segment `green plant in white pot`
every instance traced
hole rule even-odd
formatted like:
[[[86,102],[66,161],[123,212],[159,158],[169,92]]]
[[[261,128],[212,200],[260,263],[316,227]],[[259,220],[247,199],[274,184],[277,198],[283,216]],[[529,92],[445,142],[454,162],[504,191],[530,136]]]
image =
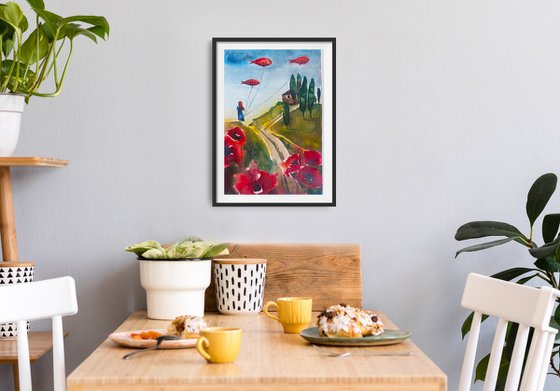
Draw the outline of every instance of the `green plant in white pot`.
[[[84,36],[96,42],[98,38],[104,39],[108,36],[110,28],[105,17],[83,15],[63,17],[47,10],[43,0],[26,0],[31,10],[36,29],[30,30],[30,23],[19,5],[14,2],[0,3],[0,156],[11,156],[17,143],[24,104],[28,102],[31,96],[48,97],[55,97],[61,92],[73,51],[74,39],[79,36]],[[52,86],[50,91],[40,90],[43,83],[48,80]]]
[[[190,315],[203,316],[205,292],[211,281],[211,261],[213,257],[229,254],[228,243],[221,243],[207,242],[195,237],[191,237],[180,241],[170,246],[163,246],[159,242],[151,240],[126,247],[125,251],[136,253],[139,259],[141,284],[147,294],[147,314],[150,319],[172,319],[180,315]]]

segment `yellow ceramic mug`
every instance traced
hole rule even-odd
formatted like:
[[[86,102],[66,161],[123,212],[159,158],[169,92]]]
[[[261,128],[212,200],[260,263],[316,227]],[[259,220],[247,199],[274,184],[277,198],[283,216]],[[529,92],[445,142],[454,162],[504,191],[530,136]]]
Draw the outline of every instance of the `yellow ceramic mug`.
[[[210,363],[229,363],[234,362],[239,352],[242,334],[242,330],[238,328],[211,327],[200,330],[201,337],[197,340],[196,348],[200,355],[206,359]]]
[[[267,316],[278,321],[282,324],[285,333],[298,333],[303,329],[307,328],[312,316],[312,299],[305,297],[284,297],[282,298],[278,298],[276,302],[272,301],[267,302],[264,307],[264,311]],[[267,310],[272,306],[277,306],[278,316],[272,314]]]

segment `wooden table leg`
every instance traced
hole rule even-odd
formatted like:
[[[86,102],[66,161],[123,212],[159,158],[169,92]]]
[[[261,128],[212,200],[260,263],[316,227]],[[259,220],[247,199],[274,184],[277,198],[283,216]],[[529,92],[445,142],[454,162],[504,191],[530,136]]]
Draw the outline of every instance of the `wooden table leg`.
[[[0,229],[2,249],[3,260],[10,262],[18,262],[18,254],[16,234],[15,216],[14,215],[12,189],[10,175],[10,167],[6,166],[2,166],[0,169]]]
[[[15,391],[19,391],[19,373],[18,364],[17,362],[10,364],[12,365],[13,379],[14,389]]]

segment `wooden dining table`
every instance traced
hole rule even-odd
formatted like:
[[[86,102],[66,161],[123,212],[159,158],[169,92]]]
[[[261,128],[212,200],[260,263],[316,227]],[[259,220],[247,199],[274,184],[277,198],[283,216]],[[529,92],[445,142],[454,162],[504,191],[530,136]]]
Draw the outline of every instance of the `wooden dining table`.
[[[140,391],[195,390],[207,391],[216,390],[238,391],[269,390],[330,390],[445,391],[447,387],[447,376],[410,339],[396,344],[381,346],[359,347],[336,347],[313,345],[297,334],[285,334],[280,324],[262,314],[248,316],[207,313],[205,318],[209,326],[237,327],[243,330],[241,349],[235,362],[230,364],[208,364],[197,352],[195,348],[173,349],[161,349],[140,354],[126,360],[122,359],[123,355],[136,349],[119,346],[107,339],[67,377],[68,391],[136,390]],[[120,332],[166,328],[170,321],[147,319],[145,310],[132,314],[116,331]],[[378,312],[387,329],[398,329],[385,314]],[[337,356],[333,353],[348,353],[349,355]]]

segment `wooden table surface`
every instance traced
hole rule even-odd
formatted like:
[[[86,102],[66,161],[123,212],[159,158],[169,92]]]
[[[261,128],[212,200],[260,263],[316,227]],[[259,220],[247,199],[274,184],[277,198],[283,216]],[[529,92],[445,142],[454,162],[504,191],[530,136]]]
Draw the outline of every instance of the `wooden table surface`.
[[[208,364],[193,348],[173,350],[161,350],[143,353],[128,360],[122,360],[122,356],[133,349],[120,347],[107,340],[101,345],[79,366],[68,377],[68,391],[103,390],[159,390],[224,390],[231,391],[276,390],[329,390],[446,391],[447,376],[410,340],[395,345],[385,346],[352,348],[326,347],[316,348],[296,334],[284,334],[280,324],[262,314],[251,316],[229,316],[208,312],[205,317],[209,326],[240,327],[243,331],[242,346],[236,362],[231,364]],[[135,312],[116,331],[126,331],[165,328],[169,322],[146,319],[146,312]],[[412,356],[367,356],[367,352],[400,352],[413,351]],[[327,353],[351,351],[352,355],[345,357],[327,357]],[[396,328],[392,322],[380,313],[381,318],[388,328]]]

